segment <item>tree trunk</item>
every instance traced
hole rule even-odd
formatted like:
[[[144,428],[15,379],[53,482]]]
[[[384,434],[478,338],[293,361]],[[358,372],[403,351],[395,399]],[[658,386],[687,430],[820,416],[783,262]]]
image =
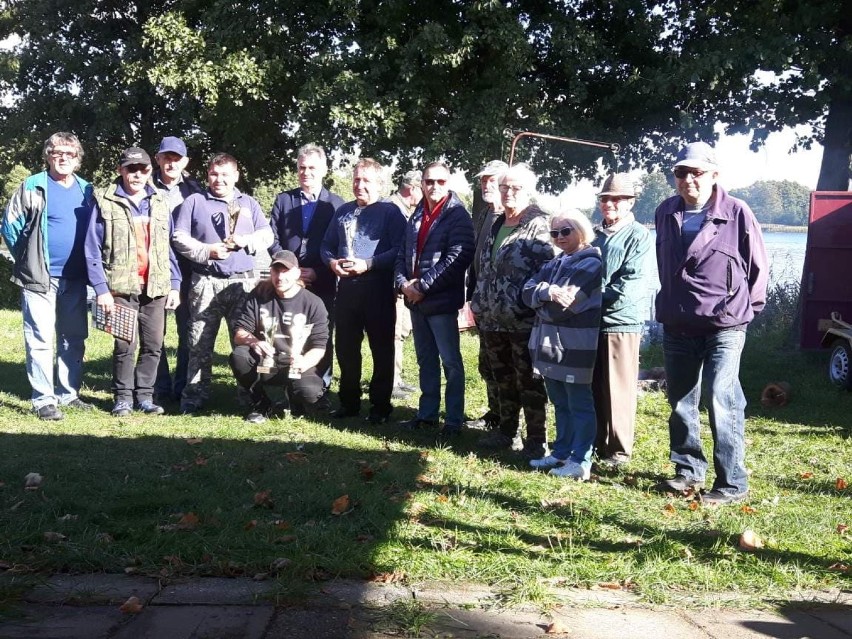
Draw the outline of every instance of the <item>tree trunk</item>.
[[[852,156],[852,98],[846,95],[841,95],[841,90],[835,89],[832,94],[826,121],[823,144],[824,148],[823,155],[817,187],[817,191],[845,191],[849,190],[850,170],[850,156]]]

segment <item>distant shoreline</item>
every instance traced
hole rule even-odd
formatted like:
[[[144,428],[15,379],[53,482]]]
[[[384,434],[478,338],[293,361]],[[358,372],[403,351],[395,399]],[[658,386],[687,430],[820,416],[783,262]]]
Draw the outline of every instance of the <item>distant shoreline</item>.
[[[805,226],[791,226],[775,224],[761,224],[761,230],[764,232],[779,232],[802,233],[807,233],[809,227]],[[644,225],[650,230],[655,230],[655,226],[653,224]]]

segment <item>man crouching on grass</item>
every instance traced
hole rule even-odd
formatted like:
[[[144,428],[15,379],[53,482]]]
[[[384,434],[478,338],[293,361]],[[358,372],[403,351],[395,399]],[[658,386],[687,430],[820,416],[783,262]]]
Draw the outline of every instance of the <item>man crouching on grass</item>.
[[[315,368],[324,355],[328,338],[328,315],[321,299],[298,284],[301,273],[295,253],[283,249],[272,256],[269,279],[259,283],[249,295],[237,318],[234,339],[235,348],[230,357],[230,364],[238,383],[249,391],[253,407],[244,420],[251,423],[263,423],[273,407],[264,389],[265,385],[276,385],[285,389],[292,414],[299,415],[311,410],[323,394],[323,380]]]

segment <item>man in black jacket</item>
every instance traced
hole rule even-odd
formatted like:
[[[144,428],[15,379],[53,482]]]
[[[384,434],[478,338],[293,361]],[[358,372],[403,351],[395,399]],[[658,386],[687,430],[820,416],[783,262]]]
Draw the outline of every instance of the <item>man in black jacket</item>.
[[[401,425],[407,428],[436,425],[440,404],[440,363],[446,376],[445,402],[446,416],[442,432],[446,436],[459,432],[464,418],[464,398],[465,378],[458,333],[458,311],[465,301],[465,273],[473,258],[475,239],[471,217],[456,195],[448,187],[450,172],[442,162],[433,162],[424,169],[422,183],[424,197],[409,220],[395,267],[395,282],[411,312],[415,349],[417,356],[421,394],[417,415]]]
[[[334,319],[333,313],[337,279],[320,258],[320,247],[327,228],[336,211],[344,202],[340,196],[327,190],[322,183],[328,171],[325,150],[321,147],[311,143],[299,148],[297,159],[299,188],[280,193],[273,204],[270,223],[273,230],[274,240],[268,250],[271,257],[281,250],[290,250],[298,257],[301,268],[301,281],[307,289],[319,297],[325,306],[329,319],[329,332],[327,348],[323,357],[317,367],[326,392],[331,382],[333,357],[332,338]]]

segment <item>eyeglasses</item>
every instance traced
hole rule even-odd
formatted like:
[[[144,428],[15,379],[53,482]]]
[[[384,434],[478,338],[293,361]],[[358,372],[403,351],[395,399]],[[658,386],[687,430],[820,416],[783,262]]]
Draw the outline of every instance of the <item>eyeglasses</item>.
[[[621,201],[633,199],[632,197],[628,196],[599,196],[599,202],[604,203],[613,202],[617,203]]]
[[[53,159],[60,159],[64,158],[69,159],[73,159],[77,158],[77,152],[73,151],[53,151],[48,155]]]
[[[564,237],[568,237],[575,229],[569,226],[567,226],[557,230],[550,230],[550,236],[555,239],[560,236]]]
[[[510,191],[513,193],[517,193],[524,190],[524,186],[510,185],[499,185],[499,189],[501,193],[507,193]]]
[[[699,178],[706,174],[708,171],[685,167],[676,167],[673,171],[675,177],[679,179],[685,179],[688,175],[692,175],[694,179],[695,178]]]
[[[442,186],[443,186],[447,183],[447,179],[423,179],[423,182],[428,186],[433,186],[436,184]]]

